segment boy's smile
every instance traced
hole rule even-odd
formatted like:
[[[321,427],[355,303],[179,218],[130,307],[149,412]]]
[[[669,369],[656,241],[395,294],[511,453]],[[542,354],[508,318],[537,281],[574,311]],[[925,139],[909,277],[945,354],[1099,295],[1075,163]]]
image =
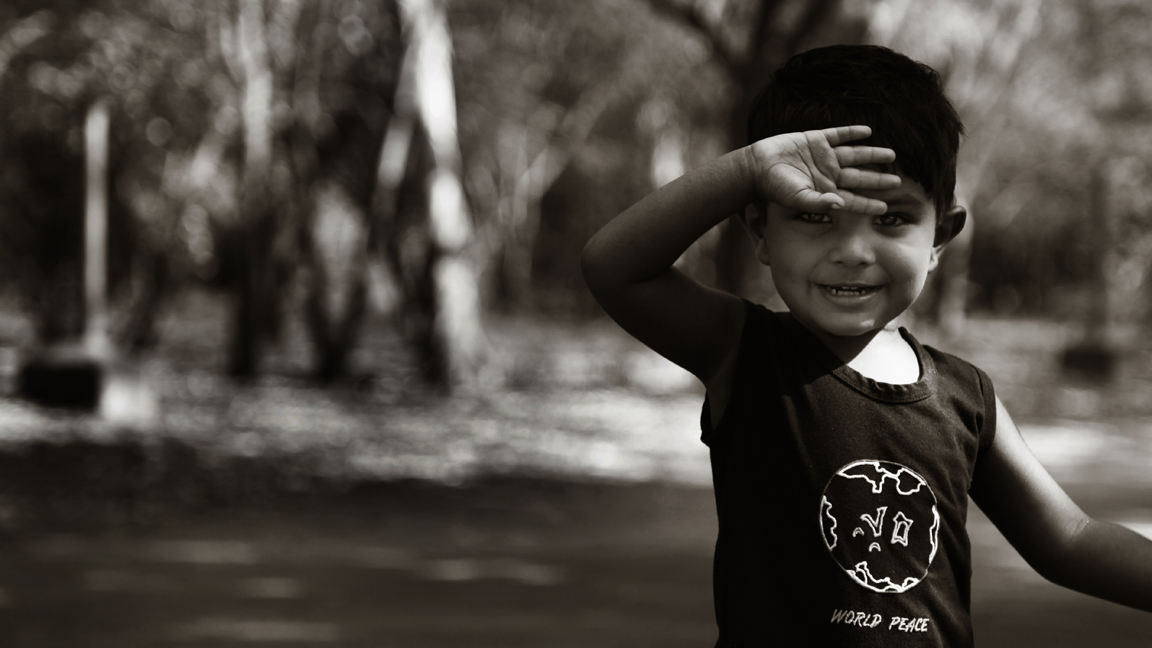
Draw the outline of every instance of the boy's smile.
[[[887,214],[873,216],[836,210],[826,214],[801,213],[769,202],[762,240],[756,240],[760,261],[770,264],[776,288],[795,318],[828,343],[834,338],[854,338],[878,331],[905,311],[920,294],[929,272],[936,266],[939,249],[935,245],[937,225],[934,202],[918,183],[901,174],[902,186],[889,190],[859,193],[888,203]]]

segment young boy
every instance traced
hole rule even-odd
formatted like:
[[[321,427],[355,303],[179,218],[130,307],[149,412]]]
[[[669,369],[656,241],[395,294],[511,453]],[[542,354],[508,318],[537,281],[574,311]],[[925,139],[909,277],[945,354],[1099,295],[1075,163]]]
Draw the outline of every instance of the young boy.
[[[1122,527],[1089,519],[1034,459],[983,371],[955,357],[921,345],[894,321],[917,299],[943,248],[964,226],[966,211],[954,203],[955,167],[962,127],[933,70],[887,49],[870,46],[838,46],[806,52],[791,59],[757,100],[749,120],[749,146],[725,155],[652,193],[617,217],[591,239],[582,257],[586,282],[606,311],[633,336],[698,377],[708,389],[702,415],[703,440],[710,448],[719,525],[714,564],[714,595],[721,646],[970,646],[970,548],[965,526],[969,494],[1031,566],[1053,582],[1122,604],[1152,611],[1152,542]],[[672,266],[690,244],[730,214],[741,212],[758,260],[772,268],[773,281],[789,312],[778,313],[692,282]]]

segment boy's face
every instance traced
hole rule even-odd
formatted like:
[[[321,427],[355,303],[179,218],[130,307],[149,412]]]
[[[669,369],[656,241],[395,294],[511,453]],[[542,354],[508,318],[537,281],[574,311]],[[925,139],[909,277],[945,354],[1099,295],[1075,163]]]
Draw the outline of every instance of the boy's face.
[[[919,295],[930,271],[936,267],[940,248],[936,247],[937,225],[934,202],[917,182],[901,174],[902,184],[897,189],[859,193],[887,202],[889,212],[878,217],[836,210],[826,214],[799,213],[769,202],[762,223],[750,225],[759,260],[770,265],[777,290],[796,318],[819,336],[856,337],[878,331],[905,311]],[[940,227],[951,228],[950,223],[942,222]],[[950,239],[951,230],[940,242]]]

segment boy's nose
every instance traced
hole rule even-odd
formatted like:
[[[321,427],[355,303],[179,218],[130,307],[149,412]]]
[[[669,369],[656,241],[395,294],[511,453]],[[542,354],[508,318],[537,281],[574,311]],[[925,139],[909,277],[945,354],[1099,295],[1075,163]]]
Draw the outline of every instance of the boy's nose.
[[[839,237],[830,251],[830,260],[837,264],[849,266],[869,265],[875,263],[875,251],[870,238],[865,233],[850,231]]]

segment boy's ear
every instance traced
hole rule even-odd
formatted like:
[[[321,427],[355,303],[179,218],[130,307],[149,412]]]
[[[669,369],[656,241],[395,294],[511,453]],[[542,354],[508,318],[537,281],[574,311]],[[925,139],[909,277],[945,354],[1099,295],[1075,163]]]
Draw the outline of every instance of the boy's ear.
[[[766,235],[767,215],[767,203],[758,202],[746,206],[739,217],[751,240],[757,259],[765,265],[770,265]]]
[[[967,209],[957,204],[948,209],[936,225],[934,245],[931,255],[931,266],[930,271],[935,269],[940,255],[947,244],[952,240],[962,231],[967,219]]]
[[[966,208],[959,205],[954,205],[946,211],[944,215],[938,222],[936,226],[935,235],[934,246],[938,247],[942,247],[956,237],[963,229],[966,222],[967,214]]]

